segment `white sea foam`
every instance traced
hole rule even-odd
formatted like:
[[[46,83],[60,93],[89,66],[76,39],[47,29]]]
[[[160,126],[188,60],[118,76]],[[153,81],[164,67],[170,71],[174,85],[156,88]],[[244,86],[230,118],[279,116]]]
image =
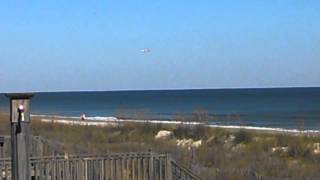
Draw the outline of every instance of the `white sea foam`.
[[[67,116],[51,115],[41,115],[31,114],[31,117],[45,118],[58,119],[80,120],[82,118],[79,116]],[[97,121],[114,121],[119,120],[115,117],[107,117],[96,116],[92,117],[86,117],[86,120]]]
[[[318,130],[305,130],[291,129],[279,128],[261,127],[249,126],[245,126],[227,125],[206,125],[209,127],[221,128],[236,129],[242,129],[253,130],[270,131],[282,132],[295,133],[320,133],[320,131]]]
[[[115,117],[104,117],[100,116],[88,117],[87,116],[86,121],[80,121],[80,117],[69,116],[47,115],[31,115],[31,116],[40,118],[44,122],[54,122],[67,124],[71,124],[92,125],[102,126],[113,125],[120,122],[126,122],[147,123],[145,122],[159,124],[157,123],[170,124],[178,124],[195,125],[199,125],[201,124],[205,126],[215,128],[238,129],[254,130],[261,131],[283,132],[292,133],[296,133],[309,134],[307,133],[315,134],[319,134],[320,130],[305,130],[291,129],[279,128],[263,127],[249,126],[227,125],[210,125],[197,122],[184,122],[180,121],[162,120],[148,120],[126,119],[119,119]],[[77,120],[79,121],[74,121]]]

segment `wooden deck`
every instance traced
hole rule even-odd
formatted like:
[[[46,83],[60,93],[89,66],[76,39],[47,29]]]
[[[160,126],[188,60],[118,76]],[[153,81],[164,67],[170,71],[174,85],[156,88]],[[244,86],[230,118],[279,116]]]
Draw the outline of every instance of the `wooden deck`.
[[[32,157],[30,159],[30,168],[31,179],[42,180],[199,180],[200,178],[195,175],[189,170],[181,166],[176,162],[167,154],[143,153],[115,153],[117,154],[93,155],[74,155],[66,157],[67,156],[54,156]],[[11,163],[9,158],[4,158],[0,160],[0,167],[1,175],[0,179],[11,180]]]

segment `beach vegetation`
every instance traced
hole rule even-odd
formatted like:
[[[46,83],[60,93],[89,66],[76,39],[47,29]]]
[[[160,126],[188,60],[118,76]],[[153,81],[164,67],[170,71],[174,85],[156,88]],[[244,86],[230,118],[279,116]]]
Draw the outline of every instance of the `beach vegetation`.
[[[45,139],[61,143],[62,150],[56,153],[62,153],[74,154],[78,153],[87,154],[100,154],[114,152],[145,152],[150,151],[162,153],[169,153],[178,161],[206,180],[215,179],[257,179],[261,178],[268,179],[304,179],[307,177],[315,179],[320,176],[320,155],[315,153],[314,149],[314,145],[320,142],[319,136],[307,134],[299,134],[262,131],[251,131],[243,129],[235,129],[213,128],[201,125],[167,124],[157,124],[147,121],[144,123],[137,123],[121,122],[121,126],[113,125],[102,127],[58,124],[60,123],[41,122],[37,117],[32,118],[32,131],[33,135],[39,135]],[[8,114],[0,114],[0,130],[1,134],[10,134]],[[156,140],[155,137],[159,131],[169,131],[174,134],[168,139],[162,140]],[[200,146],[177,146],[177,140],[184,140],[194,142],[201,142]]]

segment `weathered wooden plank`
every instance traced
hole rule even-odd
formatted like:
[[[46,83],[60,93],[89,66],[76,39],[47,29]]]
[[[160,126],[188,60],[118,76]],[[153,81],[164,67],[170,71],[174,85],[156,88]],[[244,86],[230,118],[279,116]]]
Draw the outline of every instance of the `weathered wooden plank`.
[[[167,153],[166,162],[166,179],[168,180],[172,180],[173,179],[172,168],[171,159],[168,155]]]
[[[117,180],[121,179],[119,178],[121,175],[120,176],[121,172],[120,172],[119,168],[120,170],[119,165],[119,158],[115,158],[114,160],[115,162],[114,166],[115,164],[114,170],[115,168],[115,175],[116,175],[115,179]]]
[[[5,165],[5,179],[7,180],[9,177],[9,165]]]
[[[159,180],[162,180],[162,160],[160,157],[159,162]]]
[[[148,173],[147,175],[148,166],[147,159],[145,158],[143,158],[143,178],[144,180],[148,180]]]
[[[48,180],[49,180],[50,174],[49,174],[51,169],[50,166],[50,161],[48,161],[47,163],[46,161],[45,174],[45,179]]]
[[[100,180],[104,180],[104,160],[102,157],[99,161],[100,167],[99,166],[100,176]]]
[[[113,163],[113,159],[110,159],[110,172],[111,180],[115,180],[115,174],[114,176],[115,172]]]
[[[109,166],[110,168],[109,164],[109,160],[107,159],[104,160],[105,166],[105,174],[106,172],[105,177],[106,180],[110,180],[110,171]]]
[[[40,159],[39,166],[39,175],[40,179],[43,179],[44,177],[44,164]]]
[[[149,168],[148,166],[149,172],[149,180],[154,180],[154,176],[153,161],[153,157],[152,152],[149,158]]]
[[[127,170],[126,172],[127,165],[127,161],[126,163],[127,157],[124,155],[122,156],[117,157],[119,158],[120,165],[119,163],[119,169],[121,177],[120,176],[119,180],[121,179],[122,180],[126,180],[127,178]]]
[[[136,165],[135,167],[136,159],[134,156],[131,161],[132,163],[132,168],[131,166],[132,170],[132,180],[136,180],[136,176],[135,178],[136,174],[136,168],[135,170]]]
[[[126,180],[129,180],[130,178],[129,170],[130,172],[129,167],[129,159],[126,158],[125,160],[126,164],[125,173],[126,171]]]

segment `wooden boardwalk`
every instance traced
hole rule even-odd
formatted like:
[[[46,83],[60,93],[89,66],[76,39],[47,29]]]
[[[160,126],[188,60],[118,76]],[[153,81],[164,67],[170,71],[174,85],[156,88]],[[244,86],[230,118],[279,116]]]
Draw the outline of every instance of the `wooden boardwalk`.
[[[200,178],[195,175],[189,170],[181,166],[176,162],[167,154],[143,153],[115,153],[117,154],[95,155],[83,155],[79,156],[75,155],[69,156],[52,156],[34,157],[30,158],[30,169],[31,179],[40,180],[199,180]],[[1,175],[0,179],[11,180],[11,163],[9,158],[4,158],[0,160],[0,167]]]
[[[44,179],[45,180],[167,180],[195,180],[200,179],[189,170],[180,165],[171,158],[169,154],[158,154],[150,152],[142,153],[112,153],[101,155],[76,155],[64,156],[60,155],[52,156],[47,155],[59,153],[57,154],[62,154],[61,148],[59,143],[50,141],[37,136],[33,136],[31,142],[30,150],[31,154],[30,163],[30,175],[33,179],[40,180]],[[0,180],[11,180],[11,158],[10,160],[11,149],[10,136],[2,136],[4,141],[3,146],[0,147],[1,154],[0,159]]]

